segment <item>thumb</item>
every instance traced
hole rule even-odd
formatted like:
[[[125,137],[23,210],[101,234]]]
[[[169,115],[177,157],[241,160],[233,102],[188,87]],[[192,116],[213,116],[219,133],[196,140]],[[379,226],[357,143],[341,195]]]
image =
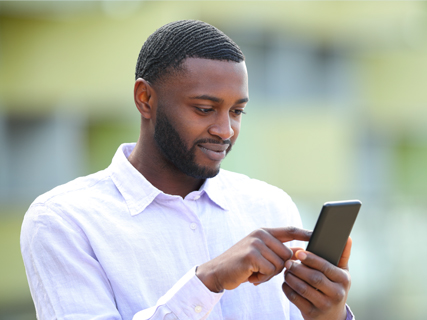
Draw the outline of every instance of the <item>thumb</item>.
[[[350,257],[352,244],[352,240],[351,237],[349,237],[340,259],[338,265],[339,268],[348,269],[348,262]]]

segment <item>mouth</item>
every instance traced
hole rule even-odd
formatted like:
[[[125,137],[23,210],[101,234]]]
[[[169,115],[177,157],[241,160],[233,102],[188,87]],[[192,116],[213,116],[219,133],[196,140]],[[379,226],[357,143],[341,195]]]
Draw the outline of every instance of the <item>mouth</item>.
[[[226,152],[230,145],[228,144],[222,144],[206,143],[202,143],[197,145],[200,149],[210,160],[215,161],[220,161],[224,159],[226,155]]]

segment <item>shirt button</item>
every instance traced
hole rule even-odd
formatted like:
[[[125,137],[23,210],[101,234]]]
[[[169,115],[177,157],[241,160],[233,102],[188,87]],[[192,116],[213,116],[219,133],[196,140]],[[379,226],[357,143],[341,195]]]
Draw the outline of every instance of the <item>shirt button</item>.
[[[196,306],[195,308],[195,312],[198,313],[200,313],[202,311],[202,307],[200,306]]]
[[[198,227],[197,226],[196,223],[191,223],[190,226],[191,229],[194,230]]]
[[[200,199],[200,195],[196,195],[198,196],[195,196],[193,200],[197,200]]]

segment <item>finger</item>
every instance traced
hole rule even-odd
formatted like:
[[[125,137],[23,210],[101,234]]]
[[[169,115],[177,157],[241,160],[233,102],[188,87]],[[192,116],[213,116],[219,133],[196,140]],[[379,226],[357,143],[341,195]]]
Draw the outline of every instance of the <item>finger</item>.
[[[328,297],[321,292],[317,290],[293,274],[288,272],[285,276],[285,283],[300,296],[308,301],[316,307],[321,306],[327,303]]]
[[[309,241],[310,238],[312,233],[311,231],[291,226],[287,226],[289,227],[277,228],[263,228],[268,232],[274,237],[283,243],[283,242],[287,242],[292,240]]]
[[[314,305],[306,299],[301,296],[294,290],[285,282],[282,286],[282,289],[284,293],[290,302],[292,302],[302,313],[303,314],[313,314],[315,309]]]
[[[289,259],[294,260],[299,260],[295,257],[297,256],[295,255],[297,251],[305,250],[302,248],[297,247],[293,247],[291,248],[290,248],[293,253],[292,257]]]
[[[287,279],[287,275],[291,275],[303,281],[306,286],[311,286],[315,292],[321,292],[327,296],[333,297],[337,296],[336,291],[340,289],[338,285],[329,279],[321,272],[317,270],[311,268],[301,263],[291,262],[293,261],[287,261],[285,265],[286,267],[285,279]],[[307,298],[309,298],[302,294],[294,288],[298,293]],[[300,284],[299,286],[305,287]],[[313,300],[312,302],[317,305]]]
[[[352,241],[351,237],[349,237],[340,259],[338,265],[339,268],[343,268],[348,270],[348,263],[351,253]]]
[[[346,286],[348,286],[350,282],[350,277],[349,272],[345,270],[335,266],[324,259],[310,252],[301,250],[296,253],[296,257],[301,261],[301,263],[313,269],[318,270],[322,273],[329,279],[334,282],[343,284]]]
[[[264,229],[258,229],[252,233],[253,240],[256,242],[252,243],[256,245],[261,252],[263,247],[267,247],[279,257],[283,260],[283,263],[292,257],[293,253],[290,249],[272,235],[270,234],[268,230]],[[261,241],[257,241],[258,238]]]
[[[285,249],[289,251],[290,253],[286,252],[285,259],[279,256],[272,250],[268,247],[264,247],[260,252],[263,257],[273,265],[275,269],[273,274],[271,275],[273,276],[277,275],[279,273],[283,270],[285,266],[285,262],[292,256],[292,251],[289,248],[285,247]],[[280,245],[282,245],[283,246],[284,245],[280,243]]]
[[[259,254],[257,254],[257,260],[255,260],[258,267],[256,271],[248,278],[249,282],[254,283],[263,282],[267,281],[279,273],[283,270],[286,262],[268,247],[263,245],[259,247],[261,248],[257,248]],[[288,254],[287,257],[291,257],[291,254]],[[284,245],[280,243],[281,247]],[[287,250],[292,251],[287,248]]]
[[[251,283],[257,283],[257,284],[268,281],[271,278],[277,274],[278,272],[276,274],[276,266],[268,260],[264,258],[260,252],[259,256],[256,261],[256,265],[257,265],[254,272],[249,276],[248,281]]]

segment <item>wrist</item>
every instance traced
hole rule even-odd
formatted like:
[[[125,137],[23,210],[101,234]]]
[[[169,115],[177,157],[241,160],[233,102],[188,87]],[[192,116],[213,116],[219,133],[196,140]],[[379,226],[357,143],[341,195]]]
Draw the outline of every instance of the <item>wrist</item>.
[[[196,268],[196,275],[205,286],[212,292],[218,293],[223,291],[224,289],[222,285],[219,282],[215,274],[206,264],[202,264]]]

